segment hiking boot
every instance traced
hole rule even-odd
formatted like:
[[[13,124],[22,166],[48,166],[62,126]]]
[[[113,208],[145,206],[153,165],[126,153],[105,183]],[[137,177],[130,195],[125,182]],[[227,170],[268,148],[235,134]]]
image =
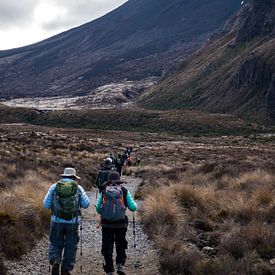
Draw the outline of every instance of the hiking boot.
[[[61,275],[71,275],[71,274],[70,270],[63,268],[61,268]]]
[[[52,271],[51,274],[54,275],[59,275],[60,262],[60,258],[56,258],[53,263],[52,267]]]
[[[125,273],[123,264],[117,264],[117,273],[120,275],[126,275],[126,273]]]

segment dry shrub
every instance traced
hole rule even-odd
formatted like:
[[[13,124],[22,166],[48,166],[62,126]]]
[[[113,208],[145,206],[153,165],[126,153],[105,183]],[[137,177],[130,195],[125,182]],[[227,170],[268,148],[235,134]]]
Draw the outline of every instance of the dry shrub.
[[[176,202],[172,199],[171,192],[170,188],[165,187],[160,189],[155,190],[152,194],[147,196],[143,204],[143,208],[141,209],[146,209],[146,211],[143,210],[142,221],[149,235],[153,236],[155,231],[162,231],[162,227],[168,224],[173,226],[178,224],[181,219],[181,212],[179,207]]]
[[[236,180],[231,177],[227,175],[226,175],[222,177],[216,181],[215,182],[215,186],[217,191],[220,190],[225,190],[229,189],[229,188],[233,183]]]
[[[242,203],[244,204],[239,204],[238,208],[237,205],[232,213],[233,218],[234,216],[235,222],[236,222],[242,225],[246,225],[256,219],[260,218],[260,214],[255,204],[247,202]]]
[[[235,177],[238,175],[239,171],[237,164],[236,166],[237,162],[234,160],[229,160],[227,161],[223,161],[215,162],[217,161],[206,162],[201,165],[197,167],[197,173],[208,174],[209,174],[213,177],[211,178],[219,179],[225,176]]]
[[[275,204],[270,207],[271,208],[266,209],[265,214],[264,212],[266,222],[271,223],[275,223]]]
[[[244,190],[247,192],[251,192],[259,188],[263,188],[271,190],[274,188],[274,183],[275,179],[274,176],[273,176],[266,172],[258,169],[258,170],[243,174],[239,177],[234,186],[235,189],[241,191],[239,190]]]
[[[256,190],[253,195],[253,201],[260,207],[268,207],[275,199],[275,193],[270,191],[271,190]]]
[[[242,237],[241,235],[240,228],[234,228],[234,231],[227,234],[222,238],[219,248],[223,254],[227,254],[234,258],[235,259],[243,258],[249,246],[247,240]]]
[[[201,174],[192,174],[188,175],[187,173],[187,178],[185,180],[187,183],[191,185],[204,186],[211,184],[213,181],[213,180],[209,175]]]
[[[195,207],[203,211],[205,207],[204,201],[202,197],[197,191],[190,186],[186,185],[175,185],[173,189],[175,198],[180,204],[183,208],[191,209],[194,207]]]
[[[253,251],[252,253],[246,254],[245,257],[236,259],[228,255],[224,255],[218,258],[208,259],[201,261],[197,270],[197,274],[222,275],[220,274],[232,275],[239,274],[244,275],[248,274],[259,275],[271,275],[273,274],[271,266],[258,259],[256,254]]]
[[[33,172],[26,172],[26,176],[22,178],[22,183],[11,188],[5,192],[0,193],[0,207],[1,211],[0,216],[0,228],[1,250],[8,258],[16,258],[22,255],[28,249],[33,246],[37,238],[41,237],[44,233],[49,224],[50,216],[49,211],[43,208],[43,199],[47,191],[49,184],[42,178]]]
[[[247,240],[251,249],[256,250],[260,256],[262,258],[266,259],[270,259],[274,257],[275,253],[275,234],[274,227],[271,225],[266,224],[259,221],[254,221],[242,229],[241,236],[242,238]]]
[[[160,236],[155,240],[159,243],[161,252],[160,255],[160,268],[161,274],[194,274],[196,270],[198,263],[202,260],[203,256],[195,246],[193,245],[188,246],[184,243],[178,242],[178,236],[174,235],[169,238],[164,239]]]
[[[189,168],[183,171],[178,170],[177,180],[173,179],[173,169],[163,172],[155,170],[151,176],[149,171],[143,174],[144,185],[142,188],[148,192],[145,203],[149,197],[151,204],[144,203],[142,217],[146,216],[145,229],[150,230],[150,236],[154,236],[160,250],[161,274],[260,274],[271,274],[271,269],[267,261],[274,256],[275,239],[274,226],[275,218],[274,175],[260,169],[249,172],[251,164],[231,161],[218,162],[220,163],[211,162],[200,165],[194,164],[193,168]],[[207,253],[203,254],[198,250],[206,246],[210,246],[216,249],[216,255],[212,259]],[[196,254],[185,249],[188,244],[195,245],[197,249]],[[154,208],[154,214],[159,217],[148,218],[148,213],[152,213]],[[181,217],[170,222],[172,217],[176,216]],[[165,213],[160,213],[164,208],[163,203],[166,207]],[[157,225],[157,220],[161,221],[161,226]],[[154,182],[159,184],[147,187]],[[169,179],[165,178],[169,174]],[[170,186],[165,186],[169,182]]]

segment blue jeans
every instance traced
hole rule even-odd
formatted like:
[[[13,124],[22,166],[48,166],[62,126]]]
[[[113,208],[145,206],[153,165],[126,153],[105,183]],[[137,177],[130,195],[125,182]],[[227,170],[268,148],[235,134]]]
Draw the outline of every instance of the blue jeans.
[[[49,257],[50,264],[53,264],[55,260],[59,258],[62,263],[62,268],[69,270],[72,270],[75,264],[77,247],[79,240],[78,227],[78,223],[71,224],[63,223],[58,223],[52,222],[51,225],[50,234]],[[64,249],[63,258],[62,257],[62,253]]]

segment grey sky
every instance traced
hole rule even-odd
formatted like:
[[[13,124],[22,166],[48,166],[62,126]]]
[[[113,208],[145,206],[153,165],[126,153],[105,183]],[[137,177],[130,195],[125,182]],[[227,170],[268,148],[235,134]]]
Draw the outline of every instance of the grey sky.
[[[41,40],[63,31],[90,21],[110,11],[127,1],[125,0],[19,0],[0,0],[0,50],[5,49],[13,48],[33,43]]]

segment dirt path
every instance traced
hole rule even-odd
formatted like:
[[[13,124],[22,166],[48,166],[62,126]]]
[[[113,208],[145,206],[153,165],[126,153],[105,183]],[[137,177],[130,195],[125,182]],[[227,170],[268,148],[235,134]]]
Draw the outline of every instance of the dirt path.
[[[83,270],[82,274],[97,275],[104,274],[102,266],[103,258],[101,255],[101,229],[97,228],[98,220],[98,215],[95,214],[95,210],[96,192],[89,192],[89,196],[91,200],[91,205],[88,209],[83,211],[84,220],[83,221],[83,233],[82,237],[83,253],[82,264]],[[127,274],[135,274],[154,275],[158,274],[158,260],[156,252],[152,247],[146,236],[143,232],[139,222],[138,213],[136,219],[136,241],[137,245],[136,252],[136,262],[133,244],[133,235],[132,222],[130,222],[127,233],[128,244],[126,270]],[[29,274],[36,275],[49,274],[48,257],[47,259],[48,242],[47,237],[38,243],[34,249],[27,254],[23,256],[21,261],[6,261],[6,265],[8,269],[8,274],[21,275]],[[140,178],[124,177],[124,179],[128,182],[127,187],[133,195],[140,181]],[[81,274],[80,269],[81,264],[80,249],[78,249],[77,258],[77,262],[73,274]],[[132,220],[132,214],[128,213],[129,220]]]

